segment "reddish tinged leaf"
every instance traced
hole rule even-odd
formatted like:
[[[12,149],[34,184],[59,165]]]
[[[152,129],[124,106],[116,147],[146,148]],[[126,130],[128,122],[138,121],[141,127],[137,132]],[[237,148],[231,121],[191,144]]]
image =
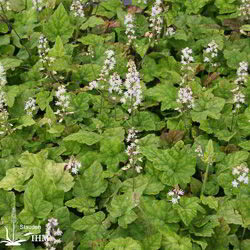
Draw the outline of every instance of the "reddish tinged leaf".
[[[201,73],[199,72],[204,71],[205,68],[203,64],[199,64],[196,69],[196,74]]]
[[[136,13],[140,13],[144,10],[142,9],[141,8],[136,6],[130,5],[129,7],[128,5],[127,11],[128,9],[128,13],[134,14]]]
[[[240,31],[241,24],[238,19],[226,19],[223,21],[223,25],[228,27],[232,30],[238,31],[239,29]]]
[[[204,85],[205,87],[209,85],[212,81],[217,79],[220,75],[221,74],[217,72],[213,72],[215,73],[210,74],[204,82]]]
[[[105,26],[108,28],[115,28],[120,27],[120,22],[118,21],[112,20],[114,21],[106,21]]]
[[[163,132],[160,137],[161,139],[166,141],[171,144],[178,142],[180,140],[184,137],[185,131],[179,130],[169,130],[169,132]]]

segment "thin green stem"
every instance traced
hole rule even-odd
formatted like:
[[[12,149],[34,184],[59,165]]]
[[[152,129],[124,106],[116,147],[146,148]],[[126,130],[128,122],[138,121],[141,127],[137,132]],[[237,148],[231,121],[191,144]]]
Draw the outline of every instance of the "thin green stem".
[[[211,164],[207,163],[206,171],[204,176],[204,180],[202,186],[201,195],[199,196],[202,196],[204,192],[207,180],[209,168],[209,165]]]
[[[233,128],[234,117],[235,115],[233,112],[233,115],[231,123],[231,132]]]
[[[103,92],[101,92],[101,101],[100,114],[102,113],[103,105],[104,101],[103,103]]]
[[[231,131],[233,131],[234,127],[236,124],[239,111],[239,109],[236,109],[236,112],[234,113],[233,114],[231,125]]]
[[[135,187],[135,167],[133,163],[133,183],[132,190],[134,193]]]
[[[244,227],[241,238],[241,242],[243,240],[245,235],[246,229],[246,227]]]
[[[115,115],[115,121],[117,116],[116,104],[117,106],[116,102],[114,107]]]

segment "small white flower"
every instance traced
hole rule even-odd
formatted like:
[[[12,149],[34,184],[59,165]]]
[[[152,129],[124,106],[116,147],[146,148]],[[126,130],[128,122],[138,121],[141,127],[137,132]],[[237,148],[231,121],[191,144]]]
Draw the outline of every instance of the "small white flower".
[[[177,102],[182,104],[184,105],[189,109],[191,109],[194,105],[194,100],[192,94],[193,94],[191,88],[189,87],[184,87],[186,88],[181,88],[179,89]]]
[[[243,182],[245,178],[245,176],[244,175],[240,175],[237,179],[239,182]]]
[[[173,196],[175,193],[173,191],[169,191],[168,194],[169,196]]]
[[[0,87],[1,87],[5,86],[7,82],[6,79],[6,73],[2,64],[0,62]]]
[[[78,161],[72,156],[71,156],[69,161],[70,162],[66,164],[66,166],[65,170],[70,170],[71,172],[72,173],[76,175],[77,173],[78,175],[79,170],[81,167],[81,163]]]
[[[156,0],[155,4],[152,6],[151,15],[149,19],[149,23],[150,21],[149,27],[151,27],[153,32],[152,31],[152,35],[155,34],[157,36],[159,36],[161,33],[163,21],[161,14],[163,10],[161,6],[162,2],[161,0]],[[167,10],[168,9],[164,10],[167,11]]]
[[[48,238],[48,240],[44,242],[45,246],[49,249],[56,249],[55,246],[56,245],[60,244],[62,241],[60,239],[56,239],[56,236],[60,236],[64,233],[58,228],[56,230],[56,228],[59,224],[57,219],[55,218],[50,218],[49,220],[48,218],[48,223],[46,225],[46,234]]]
[[[236,80],[235,81],[236,85],[243,85],[247,82],[248,74],[248,63],[245,61],[243,61],[239,63],[239,66],[237,70],[237,76],[238,76]]]
[[[176,188],[174,189],[173,190],[168,192],[168,196],[172,197],[171,200],[172,203],[174,204],[178,203],[181,197],[179,197],[184,195],[184,191],[182,189]]]
[[[192,55],[192,49],[188,47],[185,47],[187,48],[182,49],[181,62],[181,64],[186,65],[190,63],[194,62],[194,59]]]
[[[204,62],[210,62],[210,59],[207,57],[205,57],[204,60]]]
[[[234,180],[232,183],[233,186],[236,187],[241,183],[248,184],[248,176],[249,170],[247,166],[243,163],[242,164],[232,169],[232,175],[236,176],[237,180]]]
[[[125,27],[126,25],[126,29],[125,33],[128,37],[128,41],[127,45],[130,45],[135,38],[136,40],[136,36],[134,34],[135,32],[133,22],[133,18],[132,14],[128,13],[125,17],[124,22]]]
[[[243,18],[241,19],[248,20],[250,19],[250,0],[241,0],[241,4],[239,8],[240,16]]]
[[[114,69],[116,64],[115,53],[113,50],[108,50],[105,52],[106,58],[104,62],[104,65],[102,69],[98,79],[96,80],[99,81],[107,81],[107,76],[109,75],[110,71]]]
[[[131,103],[132,101],[133,108],[136,109],[140,104],[142,100],[142,94],[140,82],[140,77],[139,73],[136,68],[134,61],[130,60],[128,63],[128,72],[126,75],[126,79],[124,85],[126,89],[126,90],[122,99],[121,100],[122,103],[124,103],[128,101]],[[128,111],[130,114],[132,111],[131,107]]]
[[[39,13],[41,11],[44,6],[43,0],[32,0],[33,5],[33,9],[34,7]]]
[[[244,181],[243,179],[244,184],[248,184],[248,176],[245,176]]]
[[[84,11],[84,3],[83,3],[79,0],[73,0],[73,1],[70,7],[70,11],[72,12],[75,17],[81,17],[81,18],[85,16]]]
[[[239,175],[240,173],[240,172],[237,168],[233,168],[232,173],[234,175]]]
[[[232,181],[232,186],[234,187],[238,187],[239,183],[235,180]]]
[[[127,134],[126,142],[129,143],[125,152],[128,155],[129,159],[129,164],[128,164],[121,169],[123,170],[127,170],[131,168],[132,167],[134,167],[137,173],[140,173],[142,169],[143,168],[139,165],[136,164],[141,161],[141,157],[139,157],[140,152],[139,151],[139,146],[137,145],[138,141],[137,139],[137,135],[136,135],[138,131],[137,131],[133,128],[132,128],[128,130],[128,136]]]
[[[178,198],[172,197],[171,201],[173,204],[177,204],[178,202]]]
[[[30,97],[29,98],[28,100],[25,104],[24,110],[26,111],[28,115],[32,115],[32,112],[36,110],[36,100],[34,98]]]
[[[140,166],[135,166],[136,172],[139,173],[140,173],[143,168]]]
[[[177,191],[179,195],[183,196],[184,195],[184,191],[181,189],[180,189]]]
[[[39,39],[38,52],[40,59],[40,61],[44,64],[48,65],[49,67],[55,60],[55,58],[53,57],[49,57],[48,54],[49,50],[50,52],[50,48],[48,46],[48,42],[46,38],[45,38],[43,34],[42,33]],[[40,67],[40,69],[41,71],[45,69],[45,67]]]
[[[176,33],[174,28],[172,27],[168,27],[166,32],[166,36],[172,36],[176,34],[174,33]]]
[[[66,92],[65,86],[63,85],[62,85],[58,87],[58,89],[55,94],[58,100],[55,104],[57,106],[59,106],[59,109],[54,113],[60,116],[60,118],[59,122],[62,122],[63,120],[64,115],[66,114],[66,110],[68,109],[70,103],[69,101],[69,97]],[[69,114],[68,112],[67,114]]]
[[[111,95],[114,91],[115,92],[119,94],[122,94],[122,88],[121,90],[122,85],[122,81],[119,75],[115,72],[114,72],[110,78],[109,81],[109,86],[110,86],[108,90]]]
[[[240,108],[241,105],[239,104],[244,104],[245,102],[245,95],[243,94],[239,91],[236,93],[234,93],[234,102],[236,105],[235,104],[236,109]]]

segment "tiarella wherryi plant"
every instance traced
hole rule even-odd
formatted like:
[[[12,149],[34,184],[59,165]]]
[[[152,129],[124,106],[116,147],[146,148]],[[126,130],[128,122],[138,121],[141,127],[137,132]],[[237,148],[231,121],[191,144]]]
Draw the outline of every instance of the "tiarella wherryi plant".
[[[70,7],[70,11],[72,11],[74,16],[77,17],[83,17],[85,16],[84,11],[84,7],[83,3],[79,0],[74,0],[71,5]]]
[[[240,62],[239,67],[237,70],[237,79],[235,80],[236,88],[230,91],[233,93],[233,101],[235,104],[235,109],[232,111],[235,112],[242,106],[240,105],[245,103],[245,96],[242,92],[243,89],[244,91],[244,85],[247,81],[248,73],[248,63],[243,61],[244,62]]]
[[[213,61],[217,60],[215,59],[218,55],[218,46],[214,40],[213,40],[206,46],[208,47],[204,50],[203,54],[204,52],[204,62],[207,63],[211,63],[211,66],[216,67],[217,65],[217,63]]]
[[[61,239],[57,239],[56,237],[58,237],[62,235],[63,233],[59,228],[58,226],[59,224],[57,219],[55,218],[50,218],[49,220],[48,218],[48,223],[46,225],[46,236],[49,238],[45,242],[46,249],[51,250],[55,250],[58,244],[60,244],[62,242]]]
[[[126,34],[128,38],[127,46],[128,45],[130,45],[134,39],[136,39],[135,33],[135,29],[133,28],[135,28],[133,24],[133,17],[131,13],[129,13],[125,16],[124,20],[124,24],[126,27],[125,35]]]
[[[140,104],[142,100],[142,94],[140,82],[140,77],[139,73],[136,68],[136,66],[133,60],[130,60],[127,65],[128,69],[128,73],[126,75],[126,79],[124,84],[125,88],[124,96],[121,98],[121,102],[124,103],[128,103],[130,106],[128,110],[129,113],[132,113],[133,110],[137,109],[137,108]]]
[[[56,112],[54,113],[60,117],[59,122],[59,123],[63,121],[65,115],[66,115],[70,113],[66,112],[68,110],[70,102],[69,97],[69,96],[66,92],[65,86],[62,85],[58,87],[58,89],[55,94],[58,101],[54,104],[59,107],[58,108]]]
[[[241,4],[239,8],[240,14],[240,16],[244,19],[249,20],[250,16],[250,1],[248,0],[241,0]]]
[[[32,0],[33,5],[33,9],[34,7],[38,12],[42,11],[44,2],[43,0]]]
[[[250,98],[249,65],[250,61],[249,26],[249,1],[238,1],[142,0],[30,0],[24,1],[0,0],[0,240],[0,250],[12,244],[20,244],[19,249],[39,249],[132,250],[175,250],[250,249],[250,188],[249,184],[250,144]]]
[[[146,36],[149,36],[150,40],[153,37],[157,39],[160,35],[162,30],[163,24],[163,18],[161,15],[161,14],[163,10],[161,6],[162,5],[162,1],[160,0],[156,0],[154,5],[152,7],[151,15],[149,19],[150,25],[149,23],[149,27],[153,30]]]

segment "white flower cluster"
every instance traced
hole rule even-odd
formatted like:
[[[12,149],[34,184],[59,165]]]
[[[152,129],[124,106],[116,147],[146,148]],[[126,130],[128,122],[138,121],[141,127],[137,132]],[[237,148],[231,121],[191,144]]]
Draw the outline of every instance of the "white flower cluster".
[[[193,53],[191,48],[187,47],[183,49],[182,48],[181,63],[181,64],[186,65],[190,64],[190,63],[194,62],[194,57],[193,59],[192,53]]]
[[[218,55],[218,46],[214,40],[213,40],[206,46],[208,47],[204,50],[203,54],[204,52],[204,62],[207,63],[211,62],[212,63],[211,65],[215,67],[217,66],[217,64],[213,62],[215,57],[219,56]]]
[[[87,49],[87,52],[83,53],[87,56],[92,56],[90,57],[94,58],[94,51],[92,46],[90,44]]]
[[[130,45],[134,39],[136,39],[134,27],[133,21],[133,17],[131,13],[129,13],[125,16],[124,23],[125,27],[126,25],[126,29],[125,34],[127,35],[128,39],[127,45]]]
[[[39,39],[38,51],[40,59],[40,60],[43,64],[44,66],[46,65],[50,66],[55,60],[55,58],[54,57],[50,57],[49,58],[48,53],[50,49],[48,46],[48,40],[43,36],[45,35],[41,35]],[[42,68],[40,68],[41,71],[45,69],[43,66]]]
[[[104,62],[104,65],[102,69],[100,74],[100,78],[97,80],[102,80],[106,81],[106,76],[108,76],[111,70],[113,70],[116,64],[115,53],[113,50],[107,50],[105,53],[107,57],[106,58]]]
[[[234,103],[236,104],[235,107],[237,109],[239,109],[242,103],[243,105],[245,102],[245,95],[239,91],[236,93],[234,93]]]
[[[107,81],[107,76],[109,75],[110,71],[114,69],[116,64],[115,53],[113,50],[108,50],[106,51],[105,52],[106,58],[104,62],[104,65],[101,71],[98,79],[93,81],[89,83],[89,89],[91,90],[100,87],[102,90],[104,87],[102,84],[101,87],[99,81]]]
[[[78,161],[73,157],[71,157],[68,164],[67,163],[64,169],[66,170],[70,170],[72,172],[70,173],[76,174],[78,173],[80,168],[81,168],[81,163]]]
[[[240,14],[241,17],[246,20],[250,19],[250,0],[241,0],[241,4],[239,8]]]
[[[49,53],[50,49],[48,46],[48,42],[47,38],[43,35],[41,35],[39,39],[38,52],[40,59],[40,61],[43,63],[43,67],[39,69],[42,71],[46,68],[44,66],[46,65],[50,66],[55,60],[55,58],[50,56],[48,56],[48,51]],[[56,75],[56,72],[55,73]]]
[[[236,88],[230,91],[233,93],[234,97],[233,96],[233,101],[236,105],[235,106],[236,109],[239,109],[241,105],[245,103],[245,96],[241,91],[241,85],[245,85],[243,84],[246,83],[248,75],[248,63],[243,61],[244,62],[240,62],[239,67],[237,70],[237,76],[238,76],[236,80],[235,79]],[[236,110],[233,110],[233,112],[236,112]]]
[[[150,22],[149,27],[151,27],[153,34],[160,35],[162,28],[163,23],[163,19],[161,15],[161,14],[163,10],[161,6],[160,5],[162,4],[162,0],[156,0],[155,4],[152,7],[151,15],[149,19]]]
[[[28,100],[25,104],[24,109],[27,113],[28,115],[32,115],[33,111],[35,111],[37,109],[36,104],[36,100],[34,98],[30,97],[29,98]]]
[[[3,8],[7,11],[10,11],[11,10],[10,5],[10,4],[9,0],[0,0],[1,8]]]
[[[139,146],[137,145],[138,141],[137,136],[138,131],[133,128],[132,128],[128,130],[128,135],[126,139],[126,142],[130,143],[129,144],[127,147],[127,149],[125,151],[129,158],[129,162],[126,166],[121,169],[123,170],[127,170],[131,168],[132,167],[134,167],[137,173],[140,173],[142,168],[142,167],[137,164],[138,161],[142,162],[142,158],[137,156],[140,154],[139,150]]]
[[[123,83],[120,77],[117,73],[118,72],[114,72],[110,78],[109,81],[109,86],[110,86],[108,90],[111,95],[114,91],[115,92],[119,94],[122,94],[122,90],[121,88]]]
[[[193,108],[194,106],[194,100],[192,91],[190,87],[188,85],[187,87],[181,88],[179,89],[177,102],[183,105],[189,109]],[[181,111],[181,109],[180,108],[176,108],[176,110]]]
[[[3,134],[5,134],[8,130],[8,126],[14,126],[10,123],[8,123],[8,120],[9,114],[6,108],[6,94],[4,90],[3,89],[7,82],[6,77],[6,73],[1,63],[0,66],[0,135]]]
[[[54,113],[57,114],[62,118],[59,121],[60,123],[61,121],[62,123],[64,114],[66,114],[66,111],[69,106],[69,97],[66,92],[65,86],[64,85],[60,85],[62,86],[59,86],[57,91],[56,92],[56,96],[58,100],[55,104],[55,105],[59,106],[59,109]]]
[[[249,169],[245,164],[242,164],[232,169],[232,173],[235,177],[236,175],[236,180],[235,178],[232,182],[232,186],[234,187],[238,187],[240,183],[248,184],[248,179],[249,181],[248,177]]]
[[[33,5],[33,9],[34,7],[38,12],[42,11],[44,5],[43,0],[32,0]]]
[[[197,149],[196,147],[195,151],[200,158],[203,159],[204,157],[204,153],[200,144],[198,147],[197,145]]]
[[[77,17],[83,17],[85,16],[84,11],[84,7],[83,3],[79,0],[73,0],[73,1],[70,7],[70,11],[72,11],[74,16]]]
[[[170,36],[168,37],[175,35],[176,32],[174,28],[172,27],[168,27],[166,31],[166,36]]]
[[[169,196],[173,197],[171,198],[171,202],[174,204],[178,203],[180,199],[181,198],[179,197],[184,195],[184,191],[182,189],[177,188],[173,189],[174,190],[168,192],[168,196]]]
[[[245,83],[246,83],[248,75],[248,63],[245,61],[243,61],[239,63],[239,68],[237,70],[237,76],[238,76],[236,80],[235,81],[236,84],[243,85]]]
[[[59,229],[58,224],[58,220],[54,218],[50,218],[49,220],[48,218],[48,223],[46,225],[46,235],[48,238],[48,240],[44,243],[47,249],[50,250],[56,250],[56,247],[54,247],[62,242],[60,239],[56,239],[57,236],[60,236],[64,233]],[[57,229],[55,228],[58,227]]]
[[[89,83],[89,87],[88,87],[90,90],[95,89],[99,87],[99,83],[95,80]]]
[[[187,47],[181,50],[182,55],[181,56],[181,65],[182,63],[181,69],[183,73],[183,74],[180,85],[185,85],[186,81],[189,80],[189,73],[193,73],[194,71],[190,64],[190,63],[194,62],[194,57],[192,55],[193,52],[191,48]]]
[[[1,90],[0,93],[0,108],[1,110],[4,109],[5,103],[6,101],[5,92]]]
[[[6,108],[6,95],[4,91],[0,90],[0,135],[6,133],[8,129],[7,124],[11,125],[12,127],[12,124],[9,124],[8,121],[9,114]]]
[[[120,101],[123,103],[126,103],[128,99],[131,103],[132,101],[132,107],[128,109],[128,112],[131,113],[133,108],[136,109],[140,104],[142,100],[142,93],[140,83],[140,77],[139,73],[136,68],[136,66],[133,60],[130,60],[127,65],[128,69],[128,73],[126,75],[125,86],[126,90],[123,97],[122,97]]]
[[[0,87],[1,87],[5,86],[7,82],[6,79],[6,73],[3,66],[2,65],[1,63],[0,65]]]

